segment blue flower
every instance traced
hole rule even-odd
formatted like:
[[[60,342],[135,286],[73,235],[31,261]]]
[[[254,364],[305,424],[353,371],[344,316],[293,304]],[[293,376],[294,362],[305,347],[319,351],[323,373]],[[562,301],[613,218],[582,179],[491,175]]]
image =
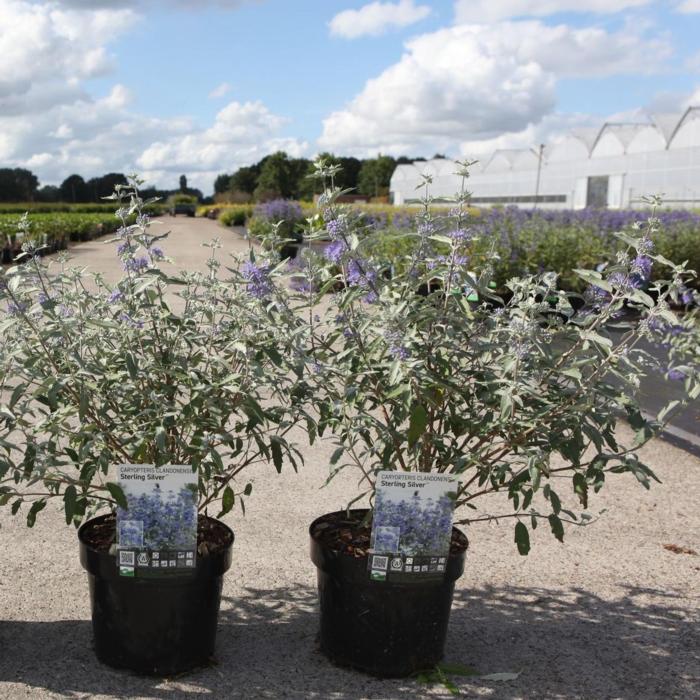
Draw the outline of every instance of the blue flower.
[[[630,280],[633,287],[640,288],[646,285],[650,279],[653,262],[650,258],[644,255],[639,255],[632,261]]]
[[[347,245],[344,240],[335,240],[324,248],[323,254],[326,259],[335,264],[340,263],[344,254],[349,250]]]
[[[250,295],[261,300],[267,298],[273,293],[275,288],[270,276],[270,265],[257,266],[253,261],[247,260],[242,267],[242,271],[243,277],[248,281],[247,290]]]
[[[139,274],[143,272],[149,268],[150,264],[149,259],[145,257],[140,257],[138,258],[132,258],[127,260],[124,264],[124,269],[128,272],[133,272]]]

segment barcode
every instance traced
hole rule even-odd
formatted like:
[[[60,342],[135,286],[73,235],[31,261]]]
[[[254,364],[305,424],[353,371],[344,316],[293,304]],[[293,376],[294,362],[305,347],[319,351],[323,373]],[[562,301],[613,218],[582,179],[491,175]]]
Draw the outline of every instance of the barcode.
[[[120,565],[125,566],[135,566],[135,553],[132,551],[119,551],[119,561]]]
[[[385,570],[388,568],[388,557],[384,556],[373,556],[372,563],[372,569]]]

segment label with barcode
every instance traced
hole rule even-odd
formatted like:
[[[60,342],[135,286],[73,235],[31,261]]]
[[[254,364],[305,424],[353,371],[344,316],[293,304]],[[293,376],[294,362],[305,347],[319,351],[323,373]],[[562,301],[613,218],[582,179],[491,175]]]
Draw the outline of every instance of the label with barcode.
[[[442,579],[446,571],[452,533],[452,518],[456,494],[459,484],[456,477],[448,474],[384,471],[377,474],[376,492],[373,515],[368,568],[371,580],[378,581],[411,582]]]
[[[119,553],[119,562],[120,566],[135,566],[135,551],[128,551],[120,550]]]
[[[197,472],[187,465],[172,465],[120,464],[118,468],[118,482],[126,500],[126,507],[117,507],[117,544],[119,571],[122,576],[141,577],[192,576],[196,568],[197,540],[197,515],[198,483]]]

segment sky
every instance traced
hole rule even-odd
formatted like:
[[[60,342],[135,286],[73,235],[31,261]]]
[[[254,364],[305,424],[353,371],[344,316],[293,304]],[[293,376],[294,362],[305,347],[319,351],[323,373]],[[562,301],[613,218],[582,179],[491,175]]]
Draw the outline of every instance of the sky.
[[[139,173],[149,184],[172,188],[185,173],[190,184],[210,194],[216,175],[253,163],[275,150],[309,158],[322,151],[367,158],[379,154],[478,158],[498,148],[530,147],[555,141],[573,127],[601,125],[604,121],[647,121],[653,113],[679,112],[700,100],[700,0],[244,0],[0,0],[0,167],[30,168],[44,184],[57,184],[74,172],[88,178],[110,172]]]

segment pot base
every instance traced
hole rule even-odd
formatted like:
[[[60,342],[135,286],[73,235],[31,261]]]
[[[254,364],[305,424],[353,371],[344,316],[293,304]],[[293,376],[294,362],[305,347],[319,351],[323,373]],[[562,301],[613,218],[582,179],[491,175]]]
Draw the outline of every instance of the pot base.
[[[189,576],[166,578],[120,577],[115,556],[88,546],[90,527],[103,526],[106,515],[87,522],[79,530],[81,562],[88,573],[95,651],[99,660],[112,667],[131,670],[142,674],[163,676],[174,675],[208,663],[214,652],[218,614],[224,575],[231,562],[232,531],[222,523],[216,523],[231,533],[228,546],[213,554],[198,558],[195,571]]]
[[[455,582],[463,572],[465,551],[449,554],[446,576],[442,580],[411,583],[370,581],[366,556],[351,556],[332,549],[318,539],[318,526],[338,518],[346,519],[346,511],[341,511],[318,518],[311,526],[311,557],[318,569],[318,585],[321,616],[319,640],[321,651],[335,664],[356,669],[378,677],[404,677],[433,667],[442,659]],[[366,511],[351,511],[360,521]]]

